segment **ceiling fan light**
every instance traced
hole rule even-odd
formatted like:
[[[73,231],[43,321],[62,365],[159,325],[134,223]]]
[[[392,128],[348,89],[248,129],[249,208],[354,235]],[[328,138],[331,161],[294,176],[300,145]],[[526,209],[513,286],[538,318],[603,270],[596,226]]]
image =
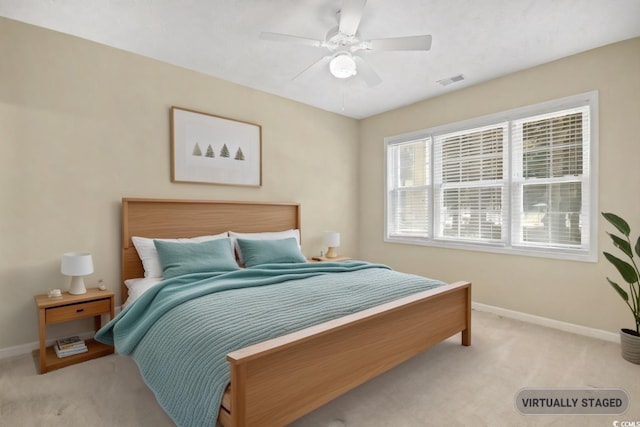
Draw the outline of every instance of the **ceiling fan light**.
[[[332,58],[329,64],[330,71],[333,76],[337,78],[344,79],[352,76],[357,73],[356,64],[353,58],[349,54],[344,53],[336,55]]]

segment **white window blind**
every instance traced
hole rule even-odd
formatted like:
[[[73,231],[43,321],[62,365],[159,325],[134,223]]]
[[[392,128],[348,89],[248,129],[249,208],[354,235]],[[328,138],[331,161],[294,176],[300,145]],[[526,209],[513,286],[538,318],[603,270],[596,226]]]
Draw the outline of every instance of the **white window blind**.
[[[569,109],[514,121],[512,127],[514,170],[512,208],[514,215],[513,240],[514,245],[536,247],[585,248],[589,241],[589,228],[583,226],[589,221],[590,204],[588,187],[590,174],[589,155],[590,128],[589,123],[589,108],[585,107]]]
[[[388,233],[392,236],[399,236],[425,238],[430,236],[430,202],[431,166],[430,162],[431,146],[431,139],[426,139],[404,142],[392,145],[387,154],[388,186]]]
[[[505,164],[504,149],[507,131],[506,122],[495,125],[436,136],[434,148],[434,165],[435,197],[437,201],[435,237],[445,239],[482,241],[487,242],[502,241],[504,232],[503,227],[504,212]]]
[[[546,103],[522,108],[477,119],[385,139],[387,172],[385,240],[389,241],[592,261],[596,261],[597,189],[595,172],[597,105],[597,92],[593,92]]]

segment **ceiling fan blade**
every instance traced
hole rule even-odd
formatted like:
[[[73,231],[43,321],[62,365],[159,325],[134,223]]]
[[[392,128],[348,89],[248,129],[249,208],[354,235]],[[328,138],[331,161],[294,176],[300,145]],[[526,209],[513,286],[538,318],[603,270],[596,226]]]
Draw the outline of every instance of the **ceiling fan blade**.
[[[339,32],[346,35],[351,36],[355,35],[359,26],[366,2],[366,0],[343,0],[342,9],[341,7],[340,13]]]
[[[322,47],[324,42],[323,41],[302,37],[284,34],[268,32],[260,32],[260,39],[265,40],[269,40],[274,41],[291,43],[301,45],[316,47]]]
[[[414,36],[391,38],[372,40],[369,43],[370,46],[368,50],[407,50],[426,51],[430,50],[432,39],[431,35],[422,35],[418,36]]]
[[[368,86],[372,87],[376,86],[382,82],[382,80],[372,67],[362,58],[354,55],[353,57],[356,63],[357,67],[357,75],[360,75]]]
[[[297,79],[302,75],[306,73],[311,71],[315,71],[327,66],[332,56],[328,55],[324,56],[306,68],[304,69],[291,79],[295,80]]]

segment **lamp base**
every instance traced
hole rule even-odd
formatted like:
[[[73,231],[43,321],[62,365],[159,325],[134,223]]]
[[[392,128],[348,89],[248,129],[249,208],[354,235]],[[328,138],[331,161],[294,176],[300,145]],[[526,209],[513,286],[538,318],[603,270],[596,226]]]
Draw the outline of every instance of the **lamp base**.
[[[70,288],[69,290],[69,294],[76,295],[84,294],[87,292],[84,284],[83,277],[81,276],[73,276],[71,282]]]
[[[335,247],[328,247],[328,249],[325,255],[326,258],[336,258],[338,255],[336,249],[335,251]]]

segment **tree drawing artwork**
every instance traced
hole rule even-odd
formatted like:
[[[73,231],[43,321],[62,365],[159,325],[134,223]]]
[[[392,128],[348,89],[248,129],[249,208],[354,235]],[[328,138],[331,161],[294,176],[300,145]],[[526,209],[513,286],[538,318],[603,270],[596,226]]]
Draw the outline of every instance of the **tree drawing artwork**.
[[[201,157],[215,158],[216,157],[214,148],[213,148],[212,144],[208,144],[204,156],[198,142],[196,142],[193,148],[192,152],[192,156]],[[230,158],[230,151],[226,143],[224,143],[220,151],[219,157],[223,158]],[[245,161],[245,156],[243,150],[239,147],[236,152],[234,159],[235,160]]]

